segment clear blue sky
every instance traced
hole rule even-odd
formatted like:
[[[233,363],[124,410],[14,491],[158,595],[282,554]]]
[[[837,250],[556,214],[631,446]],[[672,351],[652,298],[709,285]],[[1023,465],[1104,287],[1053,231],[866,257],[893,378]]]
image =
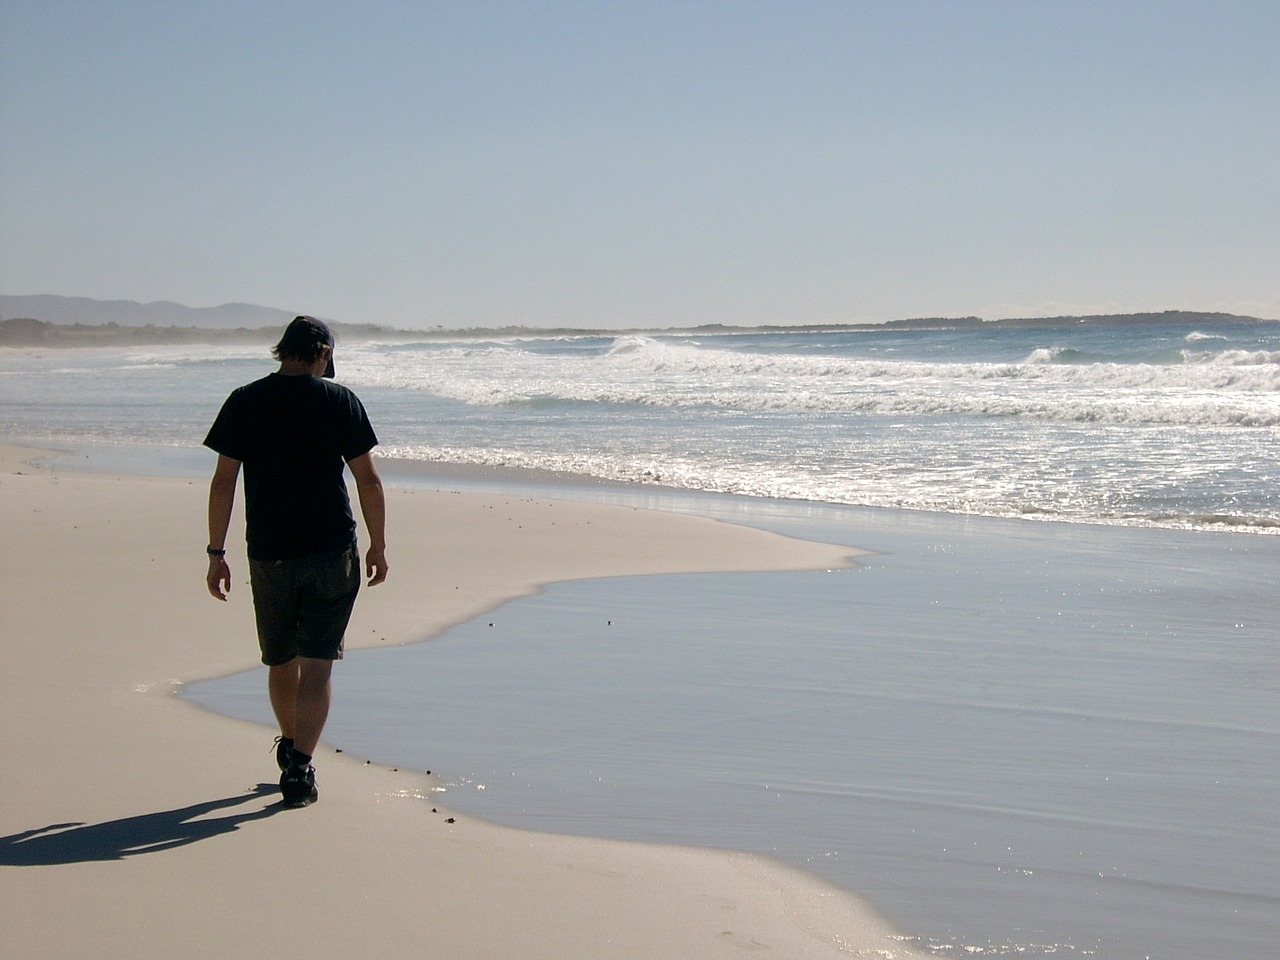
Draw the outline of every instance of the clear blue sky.
[[[860,321],[939,315],[1017,316],[1172,309],[1224,310],[1280,318],[1280,0],[1008,0],[577,2],[237,2],[84,2],[0,0],[0,291],[208,305],[244,301],[343,320],[408,326],[535,325],[613,326]]]

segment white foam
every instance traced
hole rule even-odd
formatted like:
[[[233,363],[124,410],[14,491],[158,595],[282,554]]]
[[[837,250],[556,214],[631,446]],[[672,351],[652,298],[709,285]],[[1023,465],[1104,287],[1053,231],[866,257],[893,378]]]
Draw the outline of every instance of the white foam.
[[[1178,364],[1054,364],[1055,348],[1038,349],[1023,363],[942,363],[749,353],[627,336],[603,354],[540,354],[509,344],[354,355],[343,362],[343,379],[353,384],[417,390],[475,405],[496,407],[548,400],[678,408],[705,406],[744,411],[786,411],[796,413],[952,414],[1027,418],[1058,422],[1280,426],[1280,352],[1231,351]]]
[[[339,376],[363,396],[388,453],[415,459],[550,469],[627,482],[815,501],[1092,522],[1276,532],[1275,453],[1280,437],[1280,352],[1256,348],[1266,339],[1191,345],[1180,332],[1173,346],[1130,340],[1122,351],[1159,350],[1160,363],[1087,362],[1079,340],[1036,341],[1028,337],[999,349],[1023,358],[1002,363],[921,358],[927,352],[948,353],[939,339],[915,344],[915,360],[892,342],[893,357],[836,354],[822,338],[627,336],[344,345]],[[198,445],[227,391],[272,366],[258,346],[211,349],[188,347],[98,350],[0,357],[0,429],[51,444],[96,441]]]

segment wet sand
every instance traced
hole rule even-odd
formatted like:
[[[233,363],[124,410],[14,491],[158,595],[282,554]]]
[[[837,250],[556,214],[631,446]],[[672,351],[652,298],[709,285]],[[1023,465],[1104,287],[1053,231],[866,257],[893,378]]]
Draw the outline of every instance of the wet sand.
[[[8,951],[16,956],[97,957],[262,955],[332,957],[710,958],[763,949],[785,958],[911,955],[881,918],[858,898],[767,858],[729,852],[550,835],[497,827],[440,806],[425,772],[391,769],[322,747],[318,761],[321,802],[303,811],[279,810],[269,729],[213,715],[174,696],[184,682],[236,672],[257,663],[242,547],[229,556],[236,579],[230,604],[216,604],[203,590],[205,482],[60,472],[56,461],[13,447],[0,449],[0,508],[5,516],[0,591],[6,668],[0,681],[0,761],[6,773],[0,806],[0,892]],[[393,488],[390,492],[390,580],[361,596],[347,649],[418,642],[552,581],[646,573],[830,568],[846,563],[850,551],[696,517],[562,500]]]

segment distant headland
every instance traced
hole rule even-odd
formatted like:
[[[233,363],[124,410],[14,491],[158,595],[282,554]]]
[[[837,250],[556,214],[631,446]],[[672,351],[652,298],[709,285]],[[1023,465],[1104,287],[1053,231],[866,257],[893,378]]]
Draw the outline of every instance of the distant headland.
[[[0,347],[60,347],[213,344],[268,344],[274,342],[294,312],[248,304],[227,304],[217,307],[195,308],[165,301],[144,304],[131,301],[103,301],[76,297],[0,295]],[[340,339],[359,341],[409,342],[433,339],[644,335],[667,334],[832,333],[856,331],[955,330],[974,328],[1047,328],[1106,323],[1209,325],[1224,323],[1280,323],[1270,320],[1215,312],[1166,311],[1145,313],[1027,318],[984,319],[976,316],[911,318],[875,323],[841,323],[739,326],[722,324],[659,328],[554,328],[519,326],[409,329],[326,320]]]

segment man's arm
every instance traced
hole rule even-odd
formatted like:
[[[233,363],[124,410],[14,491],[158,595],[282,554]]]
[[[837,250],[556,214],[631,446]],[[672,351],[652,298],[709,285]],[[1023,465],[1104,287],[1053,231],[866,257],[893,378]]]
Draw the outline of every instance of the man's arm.
[[[216,550],[224,550],[233,508],[236,488],[241,462],[220,454],[210,486],[208,514],[209,547]],[[217,599],[225,601],[231,588],[231,572],[224,556],[210,556],[206,582],[210,594]]]
[[[358,497],[362,513],[371,543],[366,553],[366,574],[369,578],[368,586],[377,585],[386,579],[388,568],[385,556],[385,521],[386,511],[383,485],[375,465],[372,452],[368,452],[349,461],[348,465],[356,482]]]

